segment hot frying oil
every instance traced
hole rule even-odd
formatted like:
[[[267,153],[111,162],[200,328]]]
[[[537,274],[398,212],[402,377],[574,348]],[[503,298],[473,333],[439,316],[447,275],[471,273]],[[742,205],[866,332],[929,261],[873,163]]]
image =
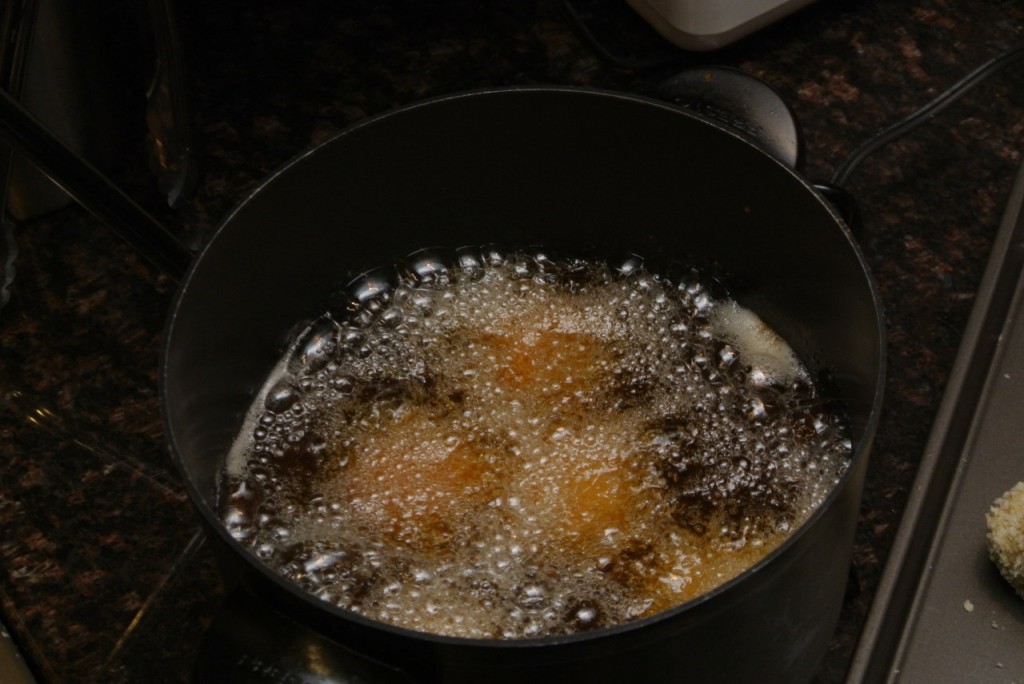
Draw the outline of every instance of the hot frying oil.
[[[262,392],[223,475],[221,501],[224,522],[235,537],[271,566],[317,597],[372,618],[422,631],[477,638],[519,638],[583,631],[652,615],[716,587],[771,552],[822,501],[849,464],[850,444],[840,419],[829,412],[793,351],[754,314],[695,280],[660,277],[633,261],[624,265],[535,254],[462,251],[456,260],[422,260],[389,287],[365,287],[345,315],[326,316],[304,332]]]

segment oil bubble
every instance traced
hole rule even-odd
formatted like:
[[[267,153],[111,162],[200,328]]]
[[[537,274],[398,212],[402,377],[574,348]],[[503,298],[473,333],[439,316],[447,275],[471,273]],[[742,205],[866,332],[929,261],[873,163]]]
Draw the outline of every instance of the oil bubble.
[[[297,388],[292,384],[290,380],[281,380],[267,392],[264,404],[267,410],[274,414],[281,414],[294,406],[300,399],[301,395]]]

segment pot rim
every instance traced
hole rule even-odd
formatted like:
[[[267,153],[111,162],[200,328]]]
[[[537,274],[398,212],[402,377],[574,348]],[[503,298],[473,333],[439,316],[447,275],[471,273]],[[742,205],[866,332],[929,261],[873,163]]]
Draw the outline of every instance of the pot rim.
[[[208,531],[212,530],[234,554],[276,587],[306,605],[327,612],[337,618],[399,637],[439,644],[502,650],[557,646],[589,642],[629,633],[698,609],[731,591],[783,555],[805,534],[843,492],[854,472],[866,464],[879,421],[884,393],[886,366],[886,332],[883,307],[875,279],[860,247],[840,213],[814,186],[799,173],[762,150],[747,137],[719,121],[655,98],[603,88],[560,85],[528,85],[478,88],[430,97],[377,113],[351,125],[291,158],[266,177],[231,210],[189,266],[172,301],[171,314],[166,321],[161,355],[160,382],[161,409],[167,444],[192,503],[199,511]],[[167,358],[171,349],[173,331],[179,308],[197,270],[210,246],[251,200],[262,193],[280,176],[287,173],[323,148],[381,122],[441,103],[480,97],[515,97],[519,94],[550,94],[614,99],[662,109],[696,120],[740,141],[773,162],[796,181],[827,210],[851,250],[870,294],[875,318],[878,360],[871,403],[861,436],[855,443],[849,466],[814,512],[770,553],[735,576],[712,589],[682,603],[645,618],[573,634],[507,639],[490,639],[450,636],[414,630],[375,620],[319,599],[268,567],[229,533],[196,484],[182,458],[166,399]]]

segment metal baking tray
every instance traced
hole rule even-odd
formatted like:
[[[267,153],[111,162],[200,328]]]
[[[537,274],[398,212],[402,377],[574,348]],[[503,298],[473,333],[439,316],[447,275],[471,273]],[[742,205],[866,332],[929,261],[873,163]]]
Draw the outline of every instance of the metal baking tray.
[[[994,500],[1024,477],[1024,193],[1024,165],[1013,186],[980,288],[900,525],[847,678],[847,684],[897,683],[1024,684],[1024,602],[1000,575],[987,556],[985,516]]]

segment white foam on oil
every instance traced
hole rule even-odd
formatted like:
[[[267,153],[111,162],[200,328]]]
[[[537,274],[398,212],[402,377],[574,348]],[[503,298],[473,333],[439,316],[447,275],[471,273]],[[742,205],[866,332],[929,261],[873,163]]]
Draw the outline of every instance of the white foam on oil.
[[[711,323],[718,335],[735,345],[748,364],[765,376],[767,381],[782,384],[809,380],[808,373],[788,343],[765,323],[751,310],[743,307],[734,301],[730,300],[717,304],[711,315]]]

